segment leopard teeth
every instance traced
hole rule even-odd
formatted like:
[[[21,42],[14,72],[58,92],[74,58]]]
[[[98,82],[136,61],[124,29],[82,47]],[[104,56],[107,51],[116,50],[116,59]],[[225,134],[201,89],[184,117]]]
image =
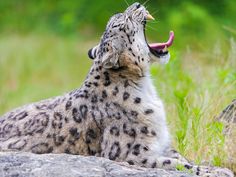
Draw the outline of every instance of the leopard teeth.
[[[163,52],[167,52],[168,49],[166,45],[162,50]]]

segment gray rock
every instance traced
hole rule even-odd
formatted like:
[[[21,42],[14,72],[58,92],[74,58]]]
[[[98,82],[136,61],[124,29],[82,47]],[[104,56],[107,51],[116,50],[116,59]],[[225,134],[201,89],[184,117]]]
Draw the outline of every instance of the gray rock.
[[[143,168],[135,166],[131,166],[126,163],[122,163],[111,161],[107,159],[98,157],[86,157],[77,155],[57,154],[46,154],[40,155],[28,153],[16,152],[0,152],[0,176],[3,177],[189,177],[193,175],[177,171],[169,171],[161,169],[153,169]]]
[[[224,124],[224,128],[223,132],[225,136],[225,149],[226,157],[223,162],[224,166],[227,167],[233,171],[234,171],[236,177],[236,150],[235,146],[236,142],[236,99],[234,99],[221,113],[216,119]]]

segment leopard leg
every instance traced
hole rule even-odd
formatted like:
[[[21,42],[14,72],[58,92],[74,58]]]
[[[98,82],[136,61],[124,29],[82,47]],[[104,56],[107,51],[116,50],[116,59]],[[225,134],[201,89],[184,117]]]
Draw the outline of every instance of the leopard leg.
[[[127,162],[132,165],[136,165],[151,168],[159,168],[169,170],[176,170],[185,171],[189,173],[191,173],[198,176],[211,177],[234,177],[233,173],[229,170],[224,168],[208,166],[201,166],[195,165],[189,162],[183,157],[178,153],[174,152],[172,153],[172,157],[162,156],[158,156],[151,152],[146,153],[148,152],[142,151],[143,147],[140,147],[140,154],[137,159],[136,153],[137,155],[136,151],[138,151],[136,144],[131,151],[133,152],[129,154],[126,159]]]
[[[199,176],[203,176],[222,177],[226,176],[230,177],[233,176],[229,170],[215,167],[200,166],[194,165],[190,163],[183,157],[175,151],[169,151],[161,153],[156,150],[157,145],[155,137],[151,137],[149,136],[145,138],[140,134],[134,133],[135,129],[131,127],[129,130],[127,127],[127,132],[123,133],[120,126],[108,126],[104,131],[103,139],[101,145],[101,156],[109,159],[121,162],[127,162],[131,165],[136,165],[149,168],[159,168],[169,170],[180,170],[187,171],[191,173]]]
[[[177,159],[183,162],[191,162],[188,160],[184,157],[177,151],[173,148],[167,148],[164,152],[164,156],[172,158]]]

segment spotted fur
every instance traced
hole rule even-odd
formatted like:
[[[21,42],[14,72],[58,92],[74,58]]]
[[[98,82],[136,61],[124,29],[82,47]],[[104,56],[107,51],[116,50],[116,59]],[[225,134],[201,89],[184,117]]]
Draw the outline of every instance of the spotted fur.
[[[94,60],[90,71],[85,81],[81,87],[62,96],[27,105],[16,109],[7,113],[0,118],[0,151],[25,151],[42,154],[43,153],[62,153],[86,155],[95,155],[111,159],[117,161],[125,161],[132,165],[137,165],[145,167],[170,169],[175,170],[180,165],[198,175],[230,176],[230,172],[225,169],[210,167],[200,167],[190,164],[188,161],[175,151],[170,150],[170,138],[168,129],[166,124],[164,107],[162,102],[157,95],[149,74],[149,67],[152,62],[162,60],[168,60],[170,56],[168,52],[160,56],[155,56],[151,54],[144,34],[146,19],[148,12],[144,7],[138,3],[134,3],[122,13],[114,15],[109,21],[99,44],[93,48],[89,50],[88,54],[90,58]]]

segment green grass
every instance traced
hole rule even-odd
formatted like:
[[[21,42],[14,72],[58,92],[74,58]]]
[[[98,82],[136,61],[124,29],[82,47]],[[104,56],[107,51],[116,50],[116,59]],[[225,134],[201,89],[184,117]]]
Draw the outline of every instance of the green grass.
[[[224,146],[225,138],[222,133],[224,125],[215,121],[215,118],[232,99],[235,99],[236,93],[236,64],[235,53],[236,49],[234,40],[227,40],[205,47],[197,51],[189,46],[180,50],[176,49],[174,45],[171,50],[172,58],[168,64],[163,66],[157,65],[153,65],[151,70],[156,87],[160,96],[163,100],[165,104],[169,126],[173,137],[174,146],[184,155],[197,163],[201,163],[205,160],[215,165],[222,165],[227,160],[229,153],[224,150]],[[80,86],[84,79],[90,67],[91,63],[87,56],[87,52],[89,48],[96,44],[96,42],[56,36],[48,35],[37,35],[33,34],[23,35],[1,35],[0,41],[0,115],[9,110],[15,107],[31,102],[62,94]],[[235,165],[232,169],[236,169]],[[229,152],[235,154],[236,152]]]
[[[215,119],[219,114],[236,96],[236,62],[234,53],[236,50],[232,39],[230,44],[220,46],[216,45],[202,51],[196,51],[193,49],[188,49],[179,51],[174,49],[171,51],[172,57],[169,63],[164,66],[156,66],[152,67],[152,74],[161,97],[163,99],[166,106],[167,117],[174,140],[174,146],[184,155],[197,163],[201,163],[205,161],[218,166],[222,166],[227,162],[229,157],[233,155],[235,160],[236,149],[231,152],[225,151],[225,137],[222,132],[224,125]],[[235,161],[234,164],[228,166],[236,171]],[[236,135],[230,138],[235,139]]]
[[[2,36],[0,40],[0,49],[1,53],[0,58],[0,114],[12,108],[26,103],[61,94],[74,88],[79,87],[86,75],[90,66],[91,61],[87,57],[87,49],[95,44],[91,43],[85,43],[74,40],[76,39],[62,38],[48,35],[44,36],[30,35],[26,36],[13,35],[9,36]]]

